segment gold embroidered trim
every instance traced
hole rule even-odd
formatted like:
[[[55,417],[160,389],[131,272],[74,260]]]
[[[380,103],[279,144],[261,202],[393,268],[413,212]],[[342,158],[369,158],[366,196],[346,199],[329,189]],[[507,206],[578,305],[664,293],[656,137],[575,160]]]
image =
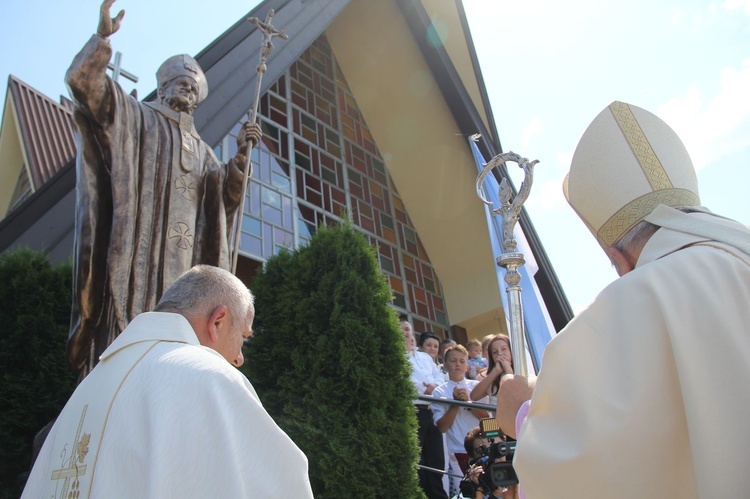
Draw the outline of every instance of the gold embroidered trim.
[[[83,463],[88,452],[91,435],[85,433],[81,435],[83,425],[88,408],[88,403],[83,408],[77,429],[69,458],[63,458],[64,463],[67,462],[67,466],[53,470],[50,481],[56,481],[63,480],[62,489],[62,497],[77,497],[80,493],[80,482],[79,477],[83,477],[86,473],[88,465]],[[64,448],[68,448],[66,443]]]
[[[111,399],[105,416],[101,432],[101,436],[98,440],[96,451],[92,465],[92,470],[87,497],[90,496],[93,484],[100,448],[107,425],[114,401],[119,393],[120,390],[132,371],[140,362],[160,341],[155,341],[152,345],[151,344],[131,366],[120,382]]]
[[[652,189],[655,191],[674,188],[663,166],[658,158],[628,105],[624,103],[615,101],[609,106],[614,118],[621,130],[623,134],[647,179]]]
[[[683,189],[667,189],[648,193],[628,203],[609,218],[597,232],[597,239],[604,248],[612,246],[636,224],[642,220],[660,204],[675,207],[693,206],[700,205],[700,201],[696,193]]]

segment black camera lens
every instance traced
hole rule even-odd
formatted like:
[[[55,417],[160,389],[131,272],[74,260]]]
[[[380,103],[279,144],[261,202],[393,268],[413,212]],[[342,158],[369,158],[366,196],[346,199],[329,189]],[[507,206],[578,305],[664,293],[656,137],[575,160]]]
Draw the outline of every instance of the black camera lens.
[[[490,468],[490,474],[492,481],[494,487],[506,487],[518,483],[518,479],[511,462],[494,462]]]
[[[493,458],[497,458],[507,456],[511,451],[510,447],[505,441],[501,441],[496,443],[491,446],[490,453]]]

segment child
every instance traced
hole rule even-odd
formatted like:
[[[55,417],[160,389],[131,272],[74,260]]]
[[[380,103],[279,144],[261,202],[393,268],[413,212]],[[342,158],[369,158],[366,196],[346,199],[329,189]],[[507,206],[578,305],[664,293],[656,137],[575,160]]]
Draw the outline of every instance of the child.
[[[476,379],[478,371],[481,369],[487,368],[488,362],[482,355],[482,345],[480,341],[476,339],[472,339],[467,342],[466,349],[468,353],[468,364],[469,366],[468,379]]]
[[[434,421],[439,430],[445,434],[449,461],[449,472],[463,476],[468,468],[468,456],[464,448],[464,438],[468,431],[479,424],[479,419],[489,417],[485,410],[462,407],[455,405],[432,403],[432,408]],[[469,367],[468,363],[469,357],[467,350],[462,346],[458,345],[447,349],[444,355],[444,364],[449,376],[449,381],[437,387],[432,393],[432,397],[465,401],[469,401],[469,395],[471,391],[478,382],[473,380],[467,380],[465,377]],[[460,478],[450,477],[452,491],[458,494]],[[486,403],[486,399],[480,402]]]

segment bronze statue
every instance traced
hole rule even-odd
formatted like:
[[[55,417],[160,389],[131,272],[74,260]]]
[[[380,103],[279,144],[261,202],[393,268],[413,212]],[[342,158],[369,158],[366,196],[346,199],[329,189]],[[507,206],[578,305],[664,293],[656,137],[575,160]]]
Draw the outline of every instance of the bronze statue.
[[[261,138],[259,125],[246,123],[238,140],[238,154],[223,166],[208,145],[202,141],[193,124],[192,112],[209,93],[205,76],[197,61],[187,55],[171,56],[157,71],[158,95],[156,102],[138,102],[105,74],[112,51],[108,38],[119,29],[124,10],[111,19],[109,10],[115,0],[103,0],[98,29],[74,60],[66,75],[69,91],[76,104],[75,115],[78,130],[77,195],[75,226],[74,299],[67,355],[71,364],[87,373],[97,362],[99,356],[136,315],[153,309],[164,290],[184,271],[199,263],[230,269],[229,230],[240,206],[243,188],[245,155]]]

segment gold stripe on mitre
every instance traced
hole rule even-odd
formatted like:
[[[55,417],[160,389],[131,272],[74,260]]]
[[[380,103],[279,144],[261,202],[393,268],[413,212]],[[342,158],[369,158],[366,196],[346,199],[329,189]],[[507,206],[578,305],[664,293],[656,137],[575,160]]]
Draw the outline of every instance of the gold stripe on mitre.
[[[636,119],[629,105],[622,102],[614,101],[609,107],[615,120],[618,125],[652,189],[657,191],[674,187],[664,168]]]
[[[597,232],[597,239],[603,248],[611,247],[634,226],[661,204],[673,207],[692,206],[700,205],[700,201],[697,195],[690,190],[671,188],[662,190],[650,192],[633,200],[620,209],[605,222]]]

